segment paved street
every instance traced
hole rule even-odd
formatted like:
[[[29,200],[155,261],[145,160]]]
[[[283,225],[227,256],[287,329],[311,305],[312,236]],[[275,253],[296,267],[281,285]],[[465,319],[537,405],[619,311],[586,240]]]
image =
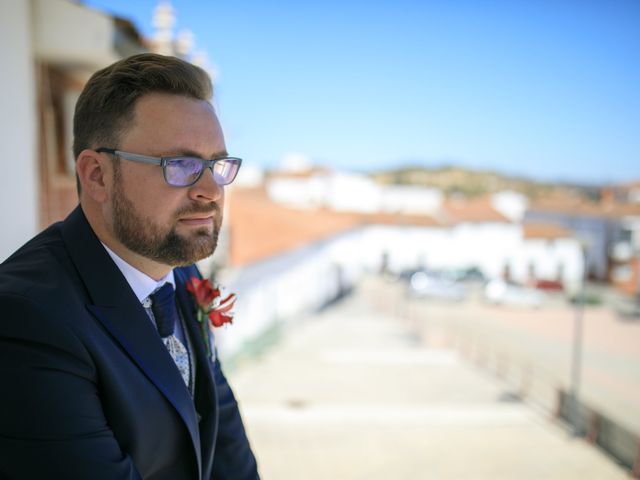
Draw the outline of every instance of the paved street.
[[[469,357],[483,360],[489,370],[503,369],[504,376],[511,376],[511,384],[527,382],[527,388],[545,408],[552,409],[557,397],[553,387],[568,390],[571,384],[573,341],[576,312],[574,307],[564,302],[550,300],[538,309],[488,305],[474,298],[461,305],[435,301],[414,300],[399,313],[399,317],[410,318],[412,326],[426,345],[454,347],[466,353]],[[583,331],[580,400],[640,436],[640,322],[627,321],[619,319],[613,309],[603,305],[585,308],[583,315]],[[407,304],[401,292],[396,291],[395,304]]]
[[[229,373],[230,380],[240,400],[245,422],[265,480],[336,479],[344,480],[499,479],[628,479],[628,474],[602,453],[581,440],[571,439],[563,428],[549,420],[549,416],[518,401],[502,381],[477,368],[432,336],[425,345],[423,332],[385,298],[385,286],[370,278],[352,296],[316,315],[311,315],[286,329],[282,338],[259,357],[243,363]]]

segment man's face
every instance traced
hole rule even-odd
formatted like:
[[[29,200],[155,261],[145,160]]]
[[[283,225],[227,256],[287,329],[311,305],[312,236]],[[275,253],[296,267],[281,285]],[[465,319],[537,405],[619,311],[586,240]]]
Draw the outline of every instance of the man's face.
[[[173,187],[165,183],[161,167],[121,159],[114,164],[113,185],[110,206],[110,229],[115,238],[126,247],[137,254],[159,263],[172,266],[187,265],[211,255],[215,249],[222,218],[224,190],[214,182],[211,171],[207,169],[197,183],[189,187]],[[155,156],[167,156],[188,155],[209,159],[225,155],[226,150],[220,126],[212,107],[208,102],[169,94],[152,93],[144,96],[136,104],[134,121],[116,148],[126,152]]]

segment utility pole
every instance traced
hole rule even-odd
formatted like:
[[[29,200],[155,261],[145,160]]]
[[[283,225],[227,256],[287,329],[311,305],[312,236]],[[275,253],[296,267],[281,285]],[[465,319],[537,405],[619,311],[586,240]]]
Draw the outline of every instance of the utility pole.
[[[573,351],[571,369],[570,396],[569,414],[571,423],[573,428],[573,436],[577,437],[581,436],[580,421],[580,389],[581,383],[582,361],[584,317],[587,275],[588,277],[587,246],[586,242],[581,241],[581,252],[583,263],[583,268],[581,284],[576,303],[574,326]]]

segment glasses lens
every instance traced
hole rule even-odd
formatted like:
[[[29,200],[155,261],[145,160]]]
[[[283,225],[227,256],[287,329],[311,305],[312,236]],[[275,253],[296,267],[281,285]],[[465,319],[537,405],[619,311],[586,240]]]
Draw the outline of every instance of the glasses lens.
[[[218,185],[227,185],[231,183],[235,178],[238,172],[240,165],[240,159],[220,159],[214,164],[213,169],[214,179]]]
[[[165,166],[165,176],[166,180],[170,185],[177,186],[186,186],[191,184],[198,180],[203,168],[202,160],[198,158],[188,157],[183,157],[181,158],[176,158],[168,161]]]

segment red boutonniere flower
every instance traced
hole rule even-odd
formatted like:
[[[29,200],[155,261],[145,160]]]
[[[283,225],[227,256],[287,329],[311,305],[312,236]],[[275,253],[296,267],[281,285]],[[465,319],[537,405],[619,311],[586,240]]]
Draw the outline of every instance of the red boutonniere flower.
[[[233,314],[232,310],[234,306],[236,298],[236,294],[231,294],[223,299],[219,287],[214,287],[208,279],[199,279],[196,277],[191,277],[187,282],[185,286],[187,291],[191,293],[197,306],[197,319],[200,325],[208,356],[210,354],[210,350],[208,330],[208,322],[214,327],[219,327],[227,323],[232,323],[233,318]]]

